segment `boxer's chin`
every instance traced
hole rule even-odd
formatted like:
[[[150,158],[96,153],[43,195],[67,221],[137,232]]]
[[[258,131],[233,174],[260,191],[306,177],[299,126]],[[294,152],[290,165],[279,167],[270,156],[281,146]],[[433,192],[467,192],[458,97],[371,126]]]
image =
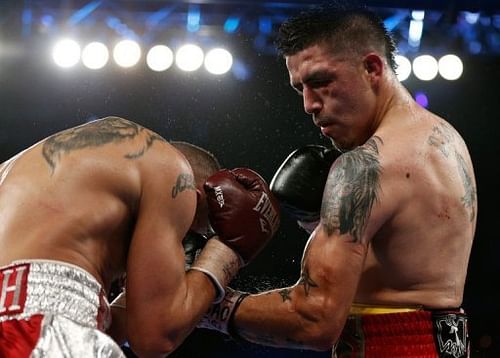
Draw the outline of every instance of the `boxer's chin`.
[[[351,149],[349,148],[345,148],[340,142],[336,141],[332,138],[329,138],[332,144],[332,145],[338,152],[343,153],[349,150]]]

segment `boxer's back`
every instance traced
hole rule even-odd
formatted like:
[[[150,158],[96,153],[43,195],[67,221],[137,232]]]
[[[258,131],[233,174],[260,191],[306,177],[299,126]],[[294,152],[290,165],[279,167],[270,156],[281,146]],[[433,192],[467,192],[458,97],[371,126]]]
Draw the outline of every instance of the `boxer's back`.
[[[132,122],[112,117],[58,133],[40,142],[4,163],[0,168],[0,266],[6,265],[14,260],[27,259],[48,259],[66,261],[82,267],[92,274],[106,286],[125,268],[128,246],[141,189],[141,158],[159,137]]]
[[[473,170],[468,151],[461,137],[448,123],[421,109],[415,109],[415,117],[402,116],[394,119],[390,125],[382,125],[377,133],[383,142],[380,146],[381,184],[379,204],[383,206],[388,216],[373,238],[368,253],[356,300],[365,303],[408,304],[420,304],[433,308],[455,307],[461,305],[468,261],[474,234],[477,213],[476,188]]]

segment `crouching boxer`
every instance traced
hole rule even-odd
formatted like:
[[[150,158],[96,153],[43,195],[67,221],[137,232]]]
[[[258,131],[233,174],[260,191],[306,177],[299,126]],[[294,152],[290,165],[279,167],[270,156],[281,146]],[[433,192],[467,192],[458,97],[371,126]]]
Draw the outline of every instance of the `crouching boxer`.
[[[225,296],[225,287],[241,266],[247,264],[265,245],[275,232],[279,223],[278,207],[264,180],[256,173],[247,169],[221,171],[217,160],[207,151],[184,142],[168,142],[157,134],[133,122],[117,117],[108,117],[54,134],[6,161],[0,168],[0,357],[124,357],[117,343],[127,338],[133,351],[141,357],[162,357],[173,351],[192,330],[208,307]],[[189,271],[185,272],[185,257],[182,242],[189,231],[203,236],[210,232],[209,213],[217,234],[208,241]],[[107,297],[111,283],[125,275],[127,291],[108,306]]]

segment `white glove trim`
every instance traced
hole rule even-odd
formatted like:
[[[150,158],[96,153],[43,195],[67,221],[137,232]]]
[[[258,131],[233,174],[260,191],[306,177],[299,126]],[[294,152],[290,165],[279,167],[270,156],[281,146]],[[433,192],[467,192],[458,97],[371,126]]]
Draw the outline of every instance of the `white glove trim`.
[[[224,299],[225,293],[224,287],[227,286],[236,274],[241,266],[241,259],[238,254],[222,242],[215,238],[211,238],[207,243],[199,255],[191,268],[191,269],[205,273],[212,281],[216,290],[216,297],[214,303],[219,303]]]

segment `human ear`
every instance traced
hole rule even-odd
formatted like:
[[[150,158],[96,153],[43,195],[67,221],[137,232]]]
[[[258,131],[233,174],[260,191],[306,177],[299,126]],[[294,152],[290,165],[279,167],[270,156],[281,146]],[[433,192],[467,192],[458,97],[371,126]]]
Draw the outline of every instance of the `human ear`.
[[[378,54],[374,53],[370,53],[365,56],[363,61],[365,70],[366,70],[369,75],[376,76],[381,76],[383,71],[384,64],[382,59]]]

